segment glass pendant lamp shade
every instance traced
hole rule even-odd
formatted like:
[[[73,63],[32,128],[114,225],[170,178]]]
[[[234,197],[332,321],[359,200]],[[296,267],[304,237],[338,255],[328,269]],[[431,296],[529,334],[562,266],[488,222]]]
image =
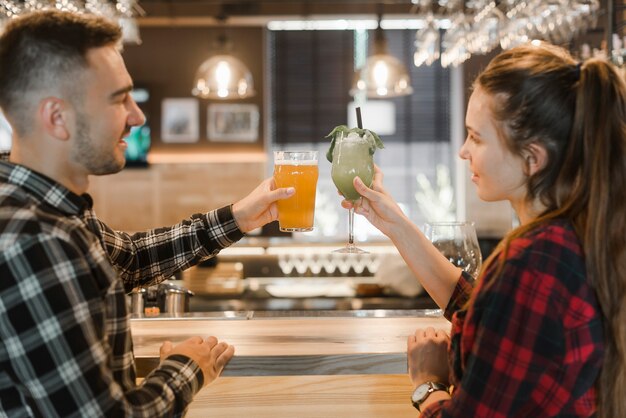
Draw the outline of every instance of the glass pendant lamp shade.
[[[360,92],[364,91],[368,98],[394,97],[408,95],[413,92],[408,72],[404,64],[394,57],[388,54],[378,54],[368,57],[364,66],[355,73],[355,81],[350,92],[353,96]]]
[[[213,56],[202,63],[196,73],[192,94],[201,98],[214,99],[241,99],[251,97],[255,95],[253,80],[250,70],[238,59],[230,55],[223,54]]]
[[[352,88],[349,93],[354,96],[361,92],[365,92],[368,98],[387,98],[408,95],[413,92],[408,71],[405,65],[399,60],[388,53],[387,45],[382,28],[379,26],[376,30],[374,45],[374,54],[368,57],[364,66],[356,71]]]

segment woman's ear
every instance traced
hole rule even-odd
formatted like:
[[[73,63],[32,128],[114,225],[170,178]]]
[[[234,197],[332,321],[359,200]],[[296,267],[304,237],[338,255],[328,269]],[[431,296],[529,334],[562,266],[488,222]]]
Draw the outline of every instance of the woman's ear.
[[[70,136],[70,132],[68,124],[68,108],[63,100],[55,97],[49,97],[42,100],[39,107],[39,115],[42,126],[46,133],[51,136],[60,140],[64,141],[68,140]]]
[[[541,170],[547,165],[548,155],[545,147],[537,143],[533,143],[526,147],[524,152],[524,156],[526,163],[527,175],[531,176]]]

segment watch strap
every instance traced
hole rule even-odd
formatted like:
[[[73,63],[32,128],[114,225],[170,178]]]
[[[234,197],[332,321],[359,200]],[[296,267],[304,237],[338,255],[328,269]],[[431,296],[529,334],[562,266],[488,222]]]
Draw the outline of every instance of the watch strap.
[[[418,386],[414,391],[414,393],[420,390],[424,391],[424,386],[426,386],[426,391],[423,396],[419,399],[415,400],[412,394],[411,401],[413,406],[420,412],[422,412],[420,408],[422,404],[433,392],[438,391],[443,391],[448,392],[448,386],[444,384],[437,382],[428,381]]]

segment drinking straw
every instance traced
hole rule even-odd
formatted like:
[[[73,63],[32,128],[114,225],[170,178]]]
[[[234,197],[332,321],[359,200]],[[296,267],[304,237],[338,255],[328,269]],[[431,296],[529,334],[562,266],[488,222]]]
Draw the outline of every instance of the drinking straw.
[[[360,107],[356,107],[357,124],[359,129],[361,129],[363,128],[362,124],[361,109]]]

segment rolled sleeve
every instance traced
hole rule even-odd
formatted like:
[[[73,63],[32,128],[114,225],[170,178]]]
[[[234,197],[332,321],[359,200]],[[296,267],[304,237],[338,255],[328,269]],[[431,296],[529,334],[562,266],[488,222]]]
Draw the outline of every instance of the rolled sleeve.
[[[454,313],[466,306],[474,289],[475,280],[471,275],[464,271],[463,271],[459,277],[457,284],[456,284],[449,302],[444,311],[444,317],[450,321]]]

